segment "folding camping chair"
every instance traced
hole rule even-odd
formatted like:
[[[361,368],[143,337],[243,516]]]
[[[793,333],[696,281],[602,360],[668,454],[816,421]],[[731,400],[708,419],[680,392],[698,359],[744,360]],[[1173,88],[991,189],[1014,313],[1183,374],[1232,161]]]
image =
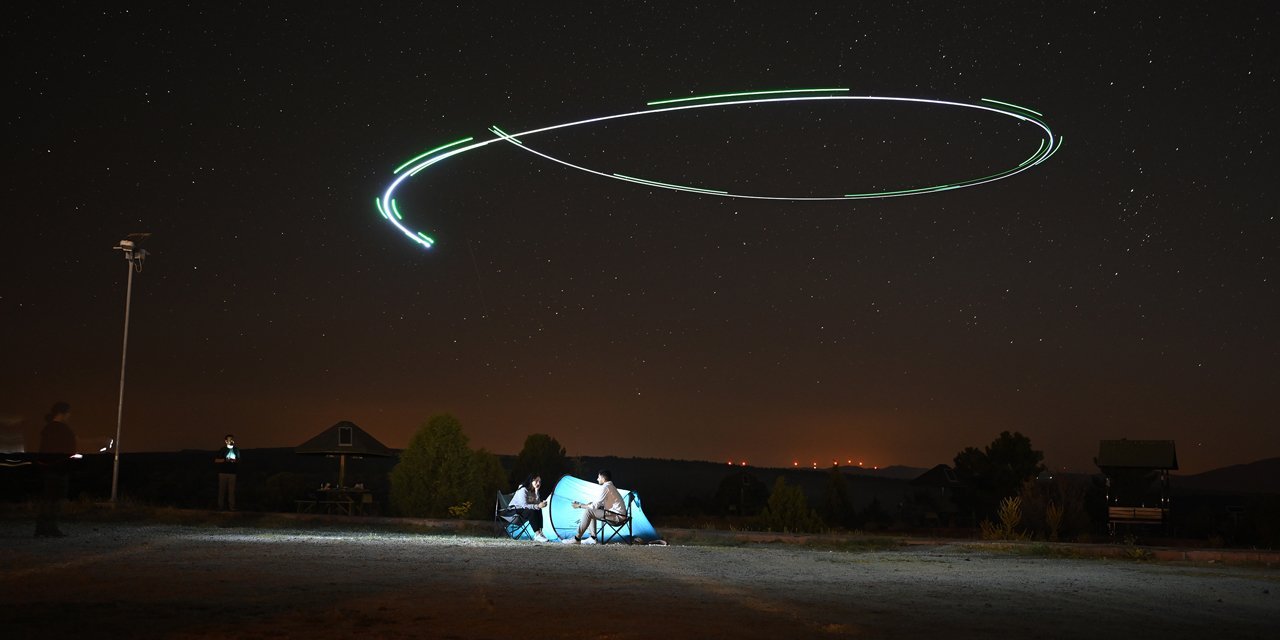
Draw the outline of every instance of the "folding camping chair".
[[[496,497],[494,523],[496,533],[507,536],[514,540],[518,540],[527,535],[532,536],[532,529],[531,524],[524,516],[519,509],[514,509],[509,506],[514,493],[504,494],[499,490]]]
[[[597,542],[602,545],[615,540],[632,542],[632,513],[636,496],[635,492],[628,492],[626,500],[626,514],[610,510],[605,510],[606,515],[605,519],[599,521],[599,529],[597,533]]]

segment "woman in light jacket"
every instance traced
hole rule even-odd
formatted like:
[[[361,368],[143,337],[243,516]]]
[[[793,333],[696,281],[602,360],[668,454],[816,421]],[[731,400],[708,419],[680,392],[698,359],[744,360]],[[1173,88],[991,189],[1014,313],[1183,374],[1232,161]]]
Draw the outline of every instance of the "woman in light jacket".
[[[540,497],[541,478],[539,473],[531,473],[521,486],[517,488],[508,507],[519,511],[520,515],[530,524],[533,531],[534,540],[540,542],[548,542],[543,533],[543,515],[541,510],[547,507],[547,500]]]

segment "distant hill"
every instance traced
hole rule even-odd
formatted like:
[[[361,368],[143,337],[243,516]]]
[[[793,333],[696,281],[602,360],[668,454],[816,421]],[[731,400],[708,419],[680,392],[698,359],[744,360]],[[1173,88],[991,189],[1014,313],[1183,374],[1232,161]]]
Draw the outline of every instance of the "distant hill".
[[[848,473],[885,478],[911,480],[916,478],[930,469],[896,465],[875,469],[871,469],[855,467],[846,468]]]
[[[1280,493],[1280,456],[1245,464],[1234,465],[1188,476],[1172,476],[1171,485],[1176,489],[1204,492],[1241,493]]]
[[[643,497],[646,513],[663,515],[683,513],[711,513],[717,509],[718,496],[728,487],[735,496],[744,476],[749,476],[762,485],[767,493],[779,477],[800,488],[814,505],[824,498],[831,468],[791,467],[778,468],[729,465],[715,462],[662,459],[581,456],[577,459],[581,467],[581,477],[593,479],[594,471],[603,468],[610,469],[619,487],[636,491]],[[845,476],[852,506],[858,510],[866,509],[874,500],[887,507],[896,505],[903,501],[910,488],[909,482],[926,470],[895,466],[876,470],[856,467],[839,467]]]

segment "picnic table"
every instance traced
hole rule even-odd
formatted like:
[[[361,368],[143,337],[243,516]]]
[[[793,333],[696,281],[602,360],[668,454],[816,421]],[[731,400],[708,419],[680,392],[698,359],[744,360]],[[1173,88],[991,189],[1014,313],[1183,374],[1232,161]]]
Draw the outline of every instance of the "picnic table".
[[[313,494],[313,500],[297,500],[297,512],[302,513],[320,513],[344,515],[371,515],[376,512],[376,504],[373,499],[373,492],[365,488],[343,487],[316,489]]]

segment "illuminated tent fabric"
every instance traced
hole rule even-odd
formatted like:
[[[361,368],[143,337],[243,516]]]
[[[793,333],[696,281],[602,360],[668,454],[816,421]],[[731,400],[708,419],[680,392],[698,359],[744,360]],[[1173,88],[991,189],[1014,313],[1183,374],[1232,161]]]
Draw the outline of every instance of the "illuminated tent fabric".
[[[592,502],[600,497],[601,485],[567,475],[560,479],[550,497],[548,506],[544,511],[544,533],[549,538],[557,537],[566,538],[576,534],[578,523],[583,511],[572,507],[573,502]],[[618,489],[625,504],[629,495],[633,496],[630,505],[632,520],[630,536],[625,527],[620,537],[624,542],[631,542],[633,538],[648,541],[658,540],[659,536],[643,511],[639,495],[625,489]],[[523,539],[530,539],[530,534],[523,534]]]
[[[353,423],[345,420],[336,424],[295,448],[295,453],[307,455],[321,455],[338,456],[340,460],[338,486],[342,487],[345,480],[346,456],[365,457],[391,457],[395,454],[375,438]]]

